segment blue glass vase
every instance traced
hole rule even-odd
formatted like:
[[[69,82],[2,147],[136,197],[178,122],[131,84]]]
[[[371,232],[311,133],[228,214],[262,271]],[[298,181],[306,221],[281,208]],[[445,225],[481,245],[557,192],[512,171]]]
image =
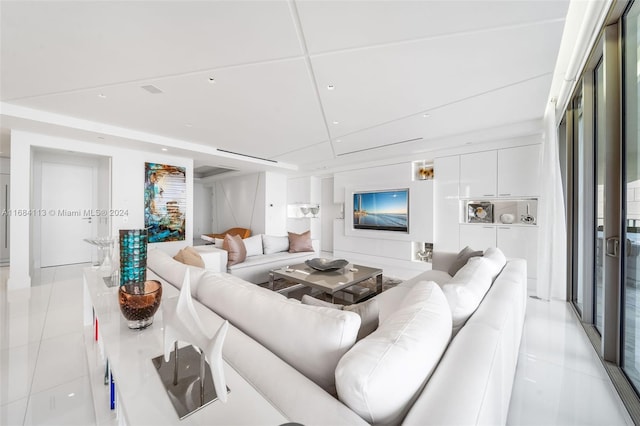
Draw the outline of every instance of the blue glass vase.
[[[120,258],[120,285],[126,285],[132,283],[139,283],[147,281],[146,280],[147,241],[148,237],[146,229],[136,229],[132,230],[119,230]]]

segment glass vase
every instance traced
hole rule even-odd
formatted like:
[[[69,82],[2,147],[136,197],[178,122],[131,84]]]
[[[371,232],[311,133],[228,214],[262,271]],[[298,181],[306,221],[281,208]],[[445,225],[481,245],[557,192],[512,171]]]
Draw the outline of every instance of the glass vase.
[[[136,229],[132,230],[119,230],[120,240],[119,239],[120,248],[120,285],[124,285],[132,283],[143,283],[146,279],[147,242],[147,229]]]

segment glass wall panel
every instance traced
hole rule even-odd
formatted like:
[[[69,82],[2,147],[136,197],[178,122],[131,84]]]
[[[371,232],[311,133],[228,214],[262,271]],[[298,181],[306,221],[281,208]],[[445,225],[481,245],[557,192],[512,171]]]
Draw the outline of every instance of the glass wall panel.
[[[595,158],[595,188],[594,192],[595,216],[595,257],[594,262],[595,266],[594,287],[594,325],[601,335],[603,331],[603,307],[604,263],[604,240],[603,242],[605,217],[604,212],[605,195],[606,147],[605,127],[604,88],[604,70],[602,61],[600,61],[594,71],[594,76],[595,88],[594,93],[595,97],[594,101],[595,111],[595,145],[596,149]]]
[[[624,178],[623,182],[626,187],[624,206],[624,216],[626,227],[626,238],[624,266],[623,316],[622,339],[622,368],[636,389],[640,389],[640,310],[640,293],[639,288],[640,278],[640,140],[638,127],[640,98],[638,81],[640,73],[638,47],[640,28],[638,17],[640,10],[640,3],[635,2],[623,18],[623,88],[624,108],[623,119],[624,141]]]
[[[575,199],[572,201],[575,208],[574,212],[573,229],[574,240],[573,243],[574,251],[573,265],[572,300],[578,311],[582,314],[583,310],[584,298],[585,245],[585,236],[583,224],[585,223],[585,211],[584,204],[581,199],[580,194],[585,194],[585,179],[586,169],[584,166],[587,153],[585,152],[584,135],[583,97],[581,91],[575,98],[572,103],[573,115],[573,143],[574,151],[573,155],[574,172],[573,181],[574,195]]]

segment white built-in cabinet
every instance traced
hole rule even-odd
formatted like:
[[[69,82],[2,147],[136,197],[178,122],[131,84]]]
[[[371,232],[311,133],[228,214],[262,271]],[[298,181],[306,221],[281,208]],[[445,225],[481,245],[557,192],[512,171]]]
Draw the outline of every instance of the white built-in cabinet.
[[[537,226],[528,226],[524,225],[518,226],[510,226],[498,225],[496,232],[496,241],[497,247],[501,249],[508,257],[527,259],[527,276],[532,279],[535,279],[537,275],[537,250],[538,230]]]
[[[460,197],[465,198],[480,198],[495,197],[497,193],[497,159],[496,150],[465,154],[460,156]]]
[[[477,250],[483,250],[489,247],[498,247],[510,258],[523,258],[527,260],[528,275],[530,279],[536,279],[538,226],[519,223],[517,213],[515,224],[502,224],[497,213],[493,223],[466,223],[466,204],[470,202],[479,202],[498,203],[513,202],[525,205],[531,200],[531,205],[537,205],[537,200],[540,195],[538,173],[541,144],[534,144],[458,155],[434,159],[435,179],[434,191],[435,207],[435,220],[434,251],[455,252],[467,246]]]
[[[540,195],[539,190],[539,179],[538,174],[540,158],[540,149],[541,145],[529,145],[527,146],[517,147],[497,150],[497,195],[500,197],[527,197]]]
[[[466,154],[460,155],[460,198],[528,197],[539,195],[539,184],[538,173],[540,153],[540,144]]]
[[[497,247],[496,238],[496,225],[460,224],[460,233],[459,248],[463,248],[467,246],[475,250],[484,250],[489,247]]]

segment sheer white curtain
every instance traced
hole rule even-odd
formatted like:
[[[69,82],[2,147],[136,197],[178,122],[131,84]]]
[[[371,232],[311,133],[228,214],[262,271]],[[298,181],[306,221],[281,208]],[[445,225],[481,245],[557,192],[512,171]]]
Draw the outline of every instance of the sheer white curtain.
[[[562,182],[560,170],[555,104],[550,102],[545,112],[544,123],[544,133],[540,169],[541,196],[538,205],[538,222],[539,226],[538,247],[538,266],[536,296],[544,300],[555,299],[566,300],[566,226]]]

